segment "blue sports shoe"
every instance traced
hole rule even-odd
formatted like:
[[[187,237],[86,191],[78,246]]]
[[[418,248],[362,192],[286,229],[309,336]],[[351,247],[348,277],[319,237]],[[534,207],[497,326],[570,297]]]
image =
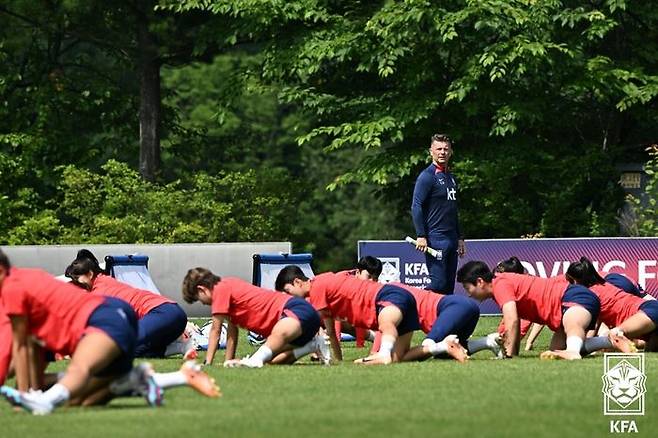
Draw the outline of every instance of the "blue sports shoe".
[[[21,406],[21,397],[19,391],[11,387],[3,385],[0,389],[0,393],[8,402],[14,406]]]
[[[144,396],[149,406],[153,407],[157,407],[161,406],[164,402],[164,390],[156,383],[154,378],[151,374],[145,377],[145,385]]]
[[[12,404],[21,407],[34,415],[48,415],[53,411],[55,406],[51,403],[42,400],[43,394],[39,392],[37,393],[23,393],[13,388],[6,386],[2,386],[0,389],[0,394]]]

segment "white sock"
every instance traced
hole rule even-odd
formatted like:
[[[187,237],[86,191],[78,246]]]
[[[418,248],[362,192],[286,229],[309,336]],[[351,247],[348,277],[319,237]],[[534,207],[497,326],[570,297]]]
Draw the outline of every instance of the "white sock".
[[[392,353],[394,347],[395,339],[392,335],[382,335],[382,338],[378,354],[382,356],[391,357]]]
[[[607,348],[613,348],[613,345],[608,336],[597,336],[595,337],[587,338],[584,342],[581,353],[588,354],[593,352],[599,350]]]
[[[296,360],[319,349],[317,343],[318,337],[316,336],[310,341],[301,347],[293,349],[293,354]]]
[[[483,337],[475,339],[469,339],[467,342],[467,349],[469,355],[476,353],[483,350],[491,348],[488,342],[488,337]]]
[[[55,406],[62,404],[70,398],[70,393],[68,389],[64,386],[58,383],[54,385],[49,389],[42,394],[43,400]]]
[[[154,373],[153,378],[158,386],[162,388],[167,388],[187,385],[187,379],[184,373],[177,371],[179,372],[159,373]]]
[[[580,352],[583,346],[583,339],[578,336],[568,336],[566,340],[566,351],[578,354],[580,355]]]
[[[448,349],[447,345],[445,341],[441,341],[429,346],[429,352],[434,356],[445,353],[447,353]]]
[[[265,345],[262,345],[250,358],[251,360],[258,361],[264,363],[265,363],[272,359],[273,355],[273,353],[271,349]]]

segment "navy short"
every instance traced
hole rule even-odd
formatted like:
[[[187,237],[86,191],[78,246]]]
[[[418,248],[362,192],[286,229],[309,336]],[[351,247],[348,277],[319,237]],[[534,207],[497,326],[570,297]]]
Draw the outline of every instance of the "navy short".
[[[640,305],[639,309],[642,311],[658,326],[658,300],[649,300]]]
[[[92,327],[100,330],[108,335],[117,345],[121,351],[121,355],[114,360],[111,364],[97,374],[98,377],[121,375],[126,373],[131,370],[134,356],[137,334],[137,317],[131,306],[127,303],[119,299],[111,297],[104,297],[104,303],[94,310],[90,316],[87,323],[87,327]]]
[[[578,306],[585,308],[592,316],[592,318],[588,330],[594,329],[600,312],[600,301],[598,297],[585,286],[572,284],[568,286],[562,298],[562,315],[571,307]]]
[[[466,346],[468,339],[474,331],[479,319],[480,311],[478,306],[472,299],[459,295],[450,295],[442,298],[437,305],[437,318],[426,337],[440,343],[447,335],[457,335],[461,344]]]
[[[646,295],[638,285],[634,284],[631,280],[624,276],[620,274],[616,273],[609,273],[604,277],[605,281],[628,293],[639,297],[644,298]]]
[[[181,307],[175,303],[163,303],[150,311],[138,321],[138,334],[137,343],[135,349],[135,357],[164,357],[167,346],[180,337],[183,333],[187,324],[187,316]]]
[[[420,329],[419,320],[417,310],[416,301],[412,294],[400,287],[389,284],[386,284],[377,294],[375,300],[377,317],[382,309],[390,305],[397,307],[401,311],[403,316],[402,320],[397,327],[398,336]]]
[[[297,297],[293,297],[287,301],[284,307],[282,318],[289,317],[295,318],[300,322],[302,329],[302,334],[298,337],[289,343],[296,346],[302,346],[310,342],[319,331],[321,324],[321,320],[317,311],[304,299]]]

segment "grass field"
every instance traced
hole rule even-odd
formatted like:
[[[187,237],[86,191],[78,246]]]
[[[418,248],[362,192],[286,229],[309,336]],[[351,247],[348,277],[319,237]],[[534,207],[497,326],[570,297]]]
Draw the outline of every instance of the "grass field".
[[[349,362],[367,352],[354,348],[354,343],[346,343],[344,350],[346,361],[339,365],[324,367],[305,361],[293,366],[266,367],[259,370],[212,367],[209,371],[218,381],[225,396],[219,399],[206,399],[187,387],[171,389],[166,393],[166,405],[158,409],[147,408],[142,399],[119,399],[102,408],[62,408],[49,417],[36,417],[12,412],[8,405],[0,405],[0,437],[75,437],[196,436],[211,437],[310,436],[314,437],[377,436],[475,436],[582,437],[609,435],[610,418],[603,415],[602,381],[603,357],[598,356],[578,362],[540,361],[536,356],[548,343],[548,332],[542,333],[536,352],[526,353],[514,360],[494,361],[488,351],[480,352],[464,365],[449,360],[437,360],[380,367],[358,367]],[[636,420],[640,436],[655,436],[658,429],[658,354],[646,354],[646,414],[641,417],[618,417]],[[495,329],[498,318],[481,318],[475,336],[483,335]],[[153,360],[158,371],[174,371],[180,366],[180,359]],[[240,353],[249,353],[252,349],[241,335]]]

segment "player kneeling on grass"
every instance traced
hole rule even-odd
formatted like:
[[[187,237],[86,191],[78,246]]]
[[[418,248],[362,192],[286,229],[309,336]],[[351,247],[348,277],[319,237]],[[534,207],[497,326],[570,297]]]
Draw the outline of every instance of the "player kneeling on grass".
[[[184,331],[187,323],[187,316],[181,307],[174,301],[163,296],[150,291],[136,288],[117,280],[103,272],[95,256],[89,251],[84,249],[79,251],[76,258],[66,269],[66,276],[72,279],[72,283],[94,295],[109,296],[122,299],[130,305],[138,316],[138,336],[135,352],[135,357],[166,357],[167,347],[179,338]],[[176,353],[183,353],[185,358],[193,358],[197,355],[195,347],[188,350]]]
[[[212,364],[217,348],[223,321],[228,319],[226,352],[224,366],[229,367],[241,366],[258,369],[268,362],[277,364],[290,363],[315,351],[323,363],[328,365],[330,361],[330,353],[324,337],[317,335],[320,325],[320,318],[317,312],[304,300],[264,289],[237,278],[227,277],[221,278],[204,268],[195,268],[188,271],[183,281],[182,294],[186,302],[191,303],[198,301],[211,307],[212,317],[212,325],[205,362],[206,366]],[[266,342],[251,356],[238,360],[234,359],[238,337],[238,326],[266,337]]]
[[[355,327],[370,329],[379,329],[382,333],[381,345],[378,353],[354,362],[368,365],[383,364],[400,361],[410,342],[414,330],[419,328],[418,317],[415,300],[411,294],[398,286],[382,284],[338,273],[323,273],[310,280],[298,266],[290,265],[285,267],[279,272],[275,284],[276,289],[301,298],[308,298],[313,307],[321,314],[336,358],[342,361],[342,351],[334,329],[334,318],[344,318]]]
[[[655,330],[658,326],[658,300],[647,300],[621,289],[598,273],[589,259],[582,257],[579,261],[571,264],[566,273],[566,277],[572,282],[586,286],[598,296],[601,302],[600,320],[609,327],[613,327],[610,331],[613,337],[625,336],[632,339],[641,338],[646,342],[645,351],[658,351],[658,334]],[[627,352],[633,351],[630,348]]]
[[[480,313],[479,308],[474,301],[466,297],[458,295],[444,295],[421,289],[399,284],[413,295],[416,301],[421,329],[427,335],[420,346],[414,347],[408,350],[403,357],[403,361],[423,360],[431,356],[438,357],[448,355],[463,363],[469,356],[483,350],[489,350],[498,358],[503,358],[502,339],[498,333],[493,333],[485,337],[474,339],[469,339],[477,325]]]
[[[48,414],[56,407],[64,403],[87,405],[100,403],[108,400],[114,395],[109,386],[115,378],[131,371],[135,344],[137,326],[136,317],[129,305],[120,300],[87,295],[74,286],[60,281],[42,270],[11,268],[8,258],[0,250],[0,299],[7,315],[11,319],[14,367],[18,390],[6,386],[0,387],[0,393],[12,403],[18,405],[35,414]],[[30,337],[38,338],[45,348],[55,353],[72,356],[67,370],[58,382],[45,392],[26,392],[30,389],[43,388],[42,350],[29,341]],[[150,375],[144,375],[142,380],[144,393],[151,404],[156,405],[161,404],[161,391]]]
[[[595,294],[583,286],[569,284],[564,277],[554,277],[546,279],[527,275],[511,273],[493,273],[483,261],[472,261],[465,264],[458,272],[458,281],[462,283],[469,296],[481,301],[492,297],[501,308],[506,329],[504,346],[508,357],[518,355],[520,339],[519,326],[519,319],[523,318],[539,324],[546,325],[555,332],[551,343],[551,351],[543,352],[541,358],[580,359],[585,340],[586,331],[594,328],[600,309],[600,301]],[[614,338],[615,347],[630,342],[624,338]]]

